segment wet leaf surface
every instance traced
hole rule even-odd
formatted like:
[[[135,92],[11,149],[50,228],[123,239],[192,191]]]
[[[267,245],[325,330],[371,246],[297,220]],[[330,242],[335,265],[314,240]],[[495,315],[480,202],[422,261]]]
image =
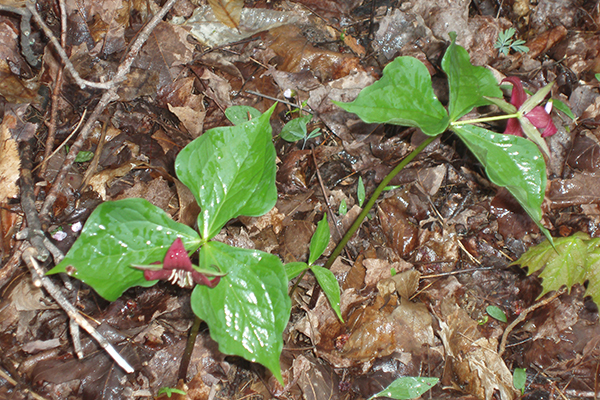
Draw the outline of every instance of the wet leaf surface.
[[[187,393],[170,398],[367,399],[402,377],[433,377],[441,380],[426,396],[438,399],[516,399],[520,394],[512,386],[512,370],[523,368],[526,374],[524,398],[589,398],[595,388],[600,352],[597,295],[600,291],[596,240],[600,233],[600,208],[597,191],[599,158],[598,10],[593,3],[564,0],[502,4],[486,1],[383,3],[360,1],[303,0],[292,2],[211,0],[224,15],[209,6],[181,0],[154,30],[135,59],[133,69],[81,148],[99,158],[70,167],[64,189],[45,218],[43,230],[67,256],[58,269],[84,274],[86,268],[106,286],[100,293],[114,301],[109,303],[80,281],[65,294],[137,370],[127,376],[83,333],[84,359],[76,359],[66,316],[43,290],[35,288],[21,263],[16,232],[29,225],[19,200],[18,143],[30,139],[34,147],[34,195],[38,210],[51,189],[68,153],[59,145],[73,146],[79,121],[86,122],[103,91],[77,86],[67,71],[56,77],[63,64],[35,22],[27,48],[21,14],[3,11],[0,16],[0,218],[0,398],[25,399],[27,389],[47,399],[125,399],[157,396],[160,388],[179,388]],[[495,152],[476,146],[478,129],[456,128],[467,144],[446,132],[396,177],[329,272],[320,267],[360,211],[359,176],[367,199],[384,176],[423,140],[424,134],[441,133],[452,119],[497,115],[495,106],[485,106],[481,96],[499,96],[492,79],[478,89],[446,66],[450,58],[474,65],[474,75],[518,76],[532,93],[555,80],[551,95],[572,108],[576,123],[560,112],[552,116],[560,132],[548,139],[549,157],[534,159],[524,148],[513,151],[514,139],[499,136],[499,146],[528,161],[533,172],[544,162],[549,173],[517,184],[510,170],[486,171]],[[230,130],[227,151],[252,136],[241,120],[229,121],[228,107],[239,105],[266,112],[275,101],[261,95],[280,99],[269,122],[252,113],[252,122],[273,130],[259,140],[272,155],[272,203],[277,206],[261,217],[256,207],[226,207],[218,221],[204,221],[201,213],[211,205],[197,203],[203,182],[195,173],[177,180],[175,159],[190,141],[211,137],[207,129]],[[218,265],[229,273],[223,282],[241,286],[251,283],[244,299],[233,299],[229,292],[198,287],[192,292],[163,283],[145,282],[139,271],[125,266],[125,275],[113,278],[101,265],[141,263],[140,259],[107,254],[104,260],[85,261],[89,246],[103,247],[90,234],[110,223],[127,220],[131,231],[115,234],[113,239],[135,248],[135,215],[149,210],[170,235],[144,237],[136,251],[148,262],[161,261],[176,232],[192,250],[202,241],[192,228],[199,224],[204,238],[218,239],[192,261]],[[110,81],[138,33],[160,7],[155,1],[66,2],[67,52],[80,76],[95,81]],[[529,216],[534,213],[560,244],[579,231],[593,246],[582,256],[576,245],[556,259],[551,250],[531,262],[531,275],[511,264],[544,238]],[[414,80],[399,83],[381,102],[356,100],[360,92],[399,64],[415,72]],[[313,113],[307,133],[318,127],[323,135],[293,144],[276,139],[300,107]],[[395,119],[414,128],[365,123],[332,103],[362,104],[353,111],[394,107]],[[545,292],[571,283],[570,292],[529,313],[509,334],[506,350],[500,358],[497,348],[505,329]],[[191,307],[206,314],[192,354],[186,380],[178,380],[179,365],[194,316]],[[220,329],[232,337],[271,331],[264,349],[212,341],[210,335]],[[316,274],[297,275],[310,262],[322,282],[341,284],[339,318],[325,294],[315,295]],[[530,52],[501,54],[494,46],[499,34],[512,26]],[[416,96],[436,97],[440,103],[426,112],[443,117],[449,104],[448,120],[433,127],[432,118],[414,118]],[[244,329],[211,321],[206,302],[222,304],[219,310],[244,314]],[[60,9],[48,0],[38,0],[37,8],[56,35],[60,29]],[[229,256],[234,252],[265,255],[271,267],[236,265]],[[332,242],[311,248],[311,237],[326,213]],[[244,178],[226,182],[239,190],[258,170],[254,163],[235,167]],[[125,214],[97,216],[116,200],[132,205]],[[247,308],[253,295],[262,304],[279,302],[282,308],[265,306],[261,319]],[[503,310],[507,324],[487,316],[491,306]],[[268,368],[222,353],[219,349],[263,362]],[[512,199],[516,193],[532,205],[525,211]],[[445,82],[468,90],[453,98]],[[577,256],[589,267],[584,278],[575,266]],[[183,156],[208,160],[217,154],[196,152]],[[502,133],[504,125],[491,121],[485,128]],[[289,284],[283,262],[296,268]],[[268,277],[269,288],[260,287],[256,275]],[[72,244],[79,235],[87,238],[87,247]],[[57,152],[46,160],[45,147]],[[342,201],[348,206],[345,214],[338,213]],[[57,135],[45,144],[51,128]]]

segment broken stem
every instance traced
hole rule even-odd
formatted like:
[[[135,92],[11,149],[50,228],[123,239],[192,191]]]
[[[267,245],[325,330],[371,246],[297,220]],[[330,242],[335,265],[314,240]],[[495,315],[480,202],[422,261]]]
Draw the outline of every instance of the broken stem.
[[[374,205],[376,201],[385,188],[398,173],[409,163],[427,146],[439,136],[429,137],[424,141],[399,163],[381,182],[375,190],[361,212],[352,225],[338,244],[328,259],[324,267],[328,269],[332,266],[336,258],[339,256],[349,240],[359,228],[363,221]]]

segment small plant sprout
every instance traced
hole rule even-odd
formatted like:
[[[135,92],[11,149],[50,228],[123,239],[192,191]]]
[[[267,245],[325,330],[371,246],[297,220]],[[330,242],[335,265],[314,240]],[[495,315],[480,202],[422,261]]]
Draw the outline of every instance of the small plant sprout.
[[[513,373],[513,385],[516,389],[521,391],[522,395],[523,395],[525,391],[525,387],[527,379],[527,373],[525,368],[515,368],[514,372]]]
[[[506,323],[507,319],[506,315],[500,308],[496,306],[491,305],[486,308],[486,310],[487,314],[497,320]]]
[[[303,144],[302,149],[305,147],[307,140],[317,137],[321,134],[319,127],[314,129],[308,134],[307,126],[313,118],[310,114],[305,116],[301,116],[290,121],[286,123],[281,132],[280,137],[288,142],[295,142],[300,140],[304,140]]]
[[[326,215],[326,213],[318,224],[317,228],[310,241],[308,264],[303,262],[293,262],[285,265],[287,274],[289,280],[293,279],[308,269],[312,271],[328,299],[331,306],[339,319],[343,322],[340,307],[340,289],[336,278],[330,270],[314,264],[321,256],[328,246],[330,239],[330,231]]]
[[[345,199],[342,199],[339,206],[338,210],[338,214],[342,216],[346,214],[348,210],[347,209],[347,204]]]
[[[177,394],[184,395],[188,394],[184,391],[176,388],[166,387],[164,387],[160,389],[157,394],[159,395],[166,394],[168,398],[171,398],[172,394]]]
[[[408,400],[418,398],[429,390],[438,383],[439,379],[434,377],[401,377],[392,382],[391,384],[380,392],[369,398],[369,400],[381,397],[385,397],[400,400]]]
[[[357,187],[357,192],[358,206],[361,207],[363,206],[365,199],[365,188],[364,183],[361,176],[360,178],[359,176]]]
[[[521,53],[525,53],[529,51],[528,47],[524,45],[526,41],[519,39],[513,39],[514,34],[515,36],[516,30],[512,27],[500,33],[494,47],[500,50],[498,51],[505,55],[509,54],[510,50]]]

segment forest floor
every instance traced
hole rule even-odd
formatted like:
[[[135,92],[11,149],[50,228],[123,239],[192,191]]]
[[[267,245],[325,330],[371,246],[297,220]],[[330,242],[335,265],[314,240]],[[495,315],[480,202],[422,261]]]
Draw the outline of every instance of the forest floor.
[[[316,281],[310,273],[302,277],[292,295],[292,314],[285,332],[281,362],[285,388],[263,366],[220,353],[205,324],[200,328],[185,381],[176,378],[193,319],[189,291],[162,282],[150,288],[134,287],[110,304],[82,282],[74,281],[66,296],[136,369],[128,375],[91,339],[82,332],[84,358],[76,357],[67,315],[34,281],[21,257],[30,245],[16,236],[23,228],[40,229],[62,253],[68,252],[89,215],[103,201],[143,197],[183,224],[193,226],[200,209],[175,176],[174,161],[181,148],[210,128],[231,125],[223,111],[234,105],[248,105],[264,112],[280,99],[271,120],[277,157],[277,205],[265,218],[238,218],[228,223],[216,239],[239,247],[259,249],[279,256],[283,262],[307,261],[311,237],[325,212],[330,216],[332,240],[319,264],[323,263],[361,210],[357,194],[360,177],[368,199],[378,183],[425,138],[418,129],[365,123],[334,105],[331,100],[350,101],[382,75],[383,68],[398,56],[414,56],[428,67],[437,97],[446,105],[449,91],[440,64],[453,30],[475,65],[489,67],[498,77],[517,76],[532,93],[554,80],[551,96],[568,104],[577,119],[553,112],[557,133],[548,138],[547,185],[543,222],[555,238],[580,233],[600,237],[600,81],[600,2],[576,0],[422,1],[246,0],[239,25],[230,28],[217,20],[204,0],[179,0],[136,52],[128,78],[105,97],[106,89],[79,86],[38,24],[22,2],[16,0],[0,6],[0,262],[0,399],[131,399],[135,398],[212,399],[367,399],[401,376],[437,377],[441,381],[422,397],[436,399],[596,399],[600,394],[600,327],[597,307],[581,285],[542,296],[541,278],[511,263],[546,238],[506,190],[491,184],[479,162],[453,134],[446,132],[425,148],[392,182],[332,269],[340,285],[343,323],[337,319],[323,293],[311,303]],[[164,4],[129,0],[37,1],[36,7],[83,79],[100,83],[114,77],[140,30]],[[307,131],[319,128],[322,135],[290,144],[277,136],[302,103],[315,114]],[[420,283],[403,299],[382,287],[393,271],[419,271]],[[503,54],[494,47],[499,35],[512,26],[529,51]],[[523,394],[513,386],[512,374],[518,367],[527,371]],[[498,307],[508,319],[505,323],[487,314],[488,306]],[[506,349],[497,348],[508,325],[521,318],[507,333]],[[186,392],[157,395],[160,389],[170,387]],[[82,151],[74,161],[73,145]],[[502,133],[500,123],[488,128]],[[50,256],[43,267],[54,266]],[[61,15],[67,26],[61,31]]]

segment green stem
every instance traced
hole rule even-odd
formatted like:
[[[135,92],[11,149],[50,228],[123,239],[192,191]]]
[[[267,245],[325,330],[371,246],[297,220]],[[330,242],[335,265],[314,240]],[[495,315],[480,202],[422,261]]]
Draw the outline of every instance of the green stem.
[[[335,260],[341,253],[346,244],[358,229],[367,215],[370,211],[385,188],[398,173],[409,163],[428,145],[438,136],[433,137],[429,137],[416,148],[395,167],[381,182],[375,190],[361,212],[352,225],[338,244],[328,259],[324,267],[328,269],[332,266]]]
[[[197,335],[202,321],[197,317],[195,317],[194,322],[190,330],[184,353],[182,357],[178,375],[178,379],[185,381],[187,376],[187,372],[196,340]]]
[[[455,121],[450,123],[451,126],[454,126],[467,124],[471,124],[501,120],[513,118],[517,118],[521,117],[520,113],[513,113],[515,114],[499,115],[500,116],[486,117],[469,120]]]

